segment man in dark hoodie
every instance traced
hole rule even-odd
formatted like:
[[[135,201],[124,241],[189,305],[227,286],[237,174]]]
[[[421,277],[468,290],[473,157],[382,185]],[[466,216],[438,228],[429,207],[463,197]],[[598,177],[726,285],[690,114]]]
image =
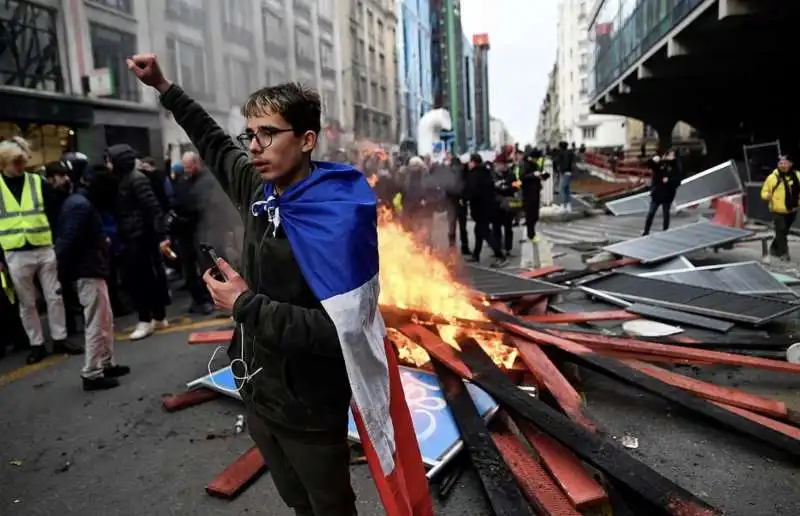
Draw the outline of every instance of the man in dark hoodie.
[[[254,203],[266,203],[266,184],[271,184],[278,197],[310,175],[313,169],[310,159],[320,128],[320,96],[292,83],[266,88],[251,95],[243,109],[249,126],[239,139],[249,150],[249,154],[215,123],[214,119],[178,86],[169,82],[163,75],[153,54],[132,57],[127,63],[140,80],[161,92],[161,103],[172,112],[175,120],[186,132],[202,158],[240,212],[245,223],[244,248],[240,275],[224,262],[218,264],[228,281],[215,281],[207,271],[205,279],[218,307],[232,312],[237,328],[227,355],[235,361],[234,374],[248,379],[237,383],[245,405],[249,432],[270,467],[271,475],[284,502],[299,515],[351,516],[356,514],[355,496],[351,487],[347,435],[351,388],[336,328],[303,275],[285,231],[275,216],[253,216]]]
[[[114,323],[107,283],[109,272],[108,250],[109,242],[103,231],[103,224],[100,214],[89,199],[90,193],[82,185],[82,170],[72,167],[65,187],[69,193],[61,208],[56,234],[55,251],[65,282],[74,283],[78,299],[83,308],[85,344],[85,360],[81,373],[83,389],[89,391],[110,389],[119,385],[117,378],[126,375],[131,371],[128,367],[115,364],[113,355]],[[95,174],[93,181],[104,181],[100,174]]]
[[[167,289],[163,261],[158,247],[168,241],[162,208],[152,189],[149,178],[136,168],[136,153],[129,145],[119,144],[108,148],[106,155],[106,164],[119,180],[116,210],[118,230],[126,250],[126,282],[139,317],[139,322],[130,336],[131,340],[138,340],[150,336],[156,329],[165,328],[168,324],[166,319]],[[162,245],[161,252],[168,252],[168,247]]]
[[[480,154],[474,153],[470,156],[467,166],[467,186],[466,190],[471,214],[475,224],[474,230],[475,244],[471,258],[471,262],[479,262],[484,240],[493,251],[495,260],[491,265],[495,268],[503,267],[507,264],[507,260],[498,241],[491,230],[491,223],[495,213],[498,208],[495,197],[495,190],[492,172],[484,162]]]
[[[668,231],[670,224],[670,211],[678,189],[683,178],[679,161],[675,149],[670,149],[662,156],[656,156],[647,163],[652,170],[651,203],[646,217],[643,235],[649,235],[657,210],[661,207],[662,212],[662,231]]]

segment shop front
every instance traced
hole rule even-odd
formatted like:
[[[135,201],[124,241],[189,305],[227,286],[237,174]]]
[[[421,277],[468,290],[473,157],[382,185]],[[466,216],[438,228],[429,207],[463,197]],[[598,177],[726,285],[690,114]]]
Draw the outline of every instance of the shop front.
[[[161,120],[157,109],[132,104],[55,94],[17,88],[0,87],[0,104],[3,108],[0,112],[0,140],[20,135],[30,142],[32,147],[31,167],[38,167],[60,158],[62,152],[77,151],[87,154],[94,163],[100,161],[106,148],[112,144],[125,143],[131,145],[140,156],[152,156],[159,159],[163,156]]]

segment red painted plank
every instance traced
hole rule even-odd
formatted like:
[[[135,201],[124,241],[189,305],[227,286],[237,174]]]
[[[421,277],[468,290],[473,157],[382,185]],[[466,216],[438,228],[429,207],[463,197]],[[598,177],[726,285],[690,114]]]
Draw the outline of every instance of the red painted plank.
[[[726,409],[745,418],[793,438],[800,440],[800,428],[786,423],[781,422],[745,409],[728,404],[715,401],[711,401],[711,403]]]
[[[230,342],[233,337],[234,330],[220,330],[222,331],[198,332],[194,332],[190,334],[188,341],[189,345],[212,344],[226,344]]]
[[[681,388],[706,399],[723,403],[765,415],[773,418],[784,419],[788,418],[789,412],[788,407],[782,402],[751,394],[738,389],[720,386],[672,372],[653,365],[634,360],[623,360],[627,365],[667,383]]]
[[[196,388],[177,395],[166,396],[162,400],[162,407],[169,412],[173,412],[187,408],[218,398],[221,393],[205,388]]]
[[[233,499],[243,492],[247,487],[266,471],[266,465],[264,460],[257,447],[254,446],[241,455],[210,483],[206,487],[206,492],[212,496],[227,499]]]
[[[539,455],[544,465],[569,498],[574,506],[579,509],[584,509],[596,506],[609,500],[606,491],[592,476],[577,457],[569,450],[545,434],[541,432],[533,425],[524,419],[516,417],[514,421],[521,433]]]
[[[524,447],[517,437],[506,428],[491,431],[491,436],[526,498],[535,507],[537,514],[546,514],[552,516],[580,516],[579,512],[575,509],[570,501],[550,477],[545,470],[530,454]]]
[[[626,321],[640,318],[640,316],[631,313],[624,310],[614,310],[610,311],[583,312],[569,313],[558,313],[539,315],[522,316],[521,318],[526,321],[535,323],[544,324],[577,323],[581,323],[601,321]]]
[[[518,276],[528,279],[542,278],[546,276],[565,271],[564,267],[558,266],[548,266],[520,273]]]

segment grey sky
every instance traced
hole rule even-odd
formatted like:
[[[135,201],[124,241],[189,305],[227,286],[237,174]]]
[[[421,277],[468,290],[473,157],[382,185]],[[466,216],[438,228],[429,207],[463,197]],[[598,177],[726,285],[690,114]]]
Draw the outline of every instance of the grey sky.
[[[461,0],[462,23],[465,34],[471,39],[472,33],[489,33],[491,48],[489,56],[490,109],[491,115],[504,121],[515,140],[524,143],[533,141],[538,120],[538,110],[547,88],[547,77],[556,59],[557,39],[557,0]]]

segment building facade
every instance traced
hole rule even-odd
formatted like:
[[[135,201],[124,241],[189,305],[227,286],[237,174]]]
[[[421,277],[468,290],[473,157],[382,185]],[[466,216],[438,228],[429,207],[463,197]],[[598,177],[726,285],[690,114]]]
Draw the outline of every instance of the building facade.
[[[442,134],[443,138],[451,152],[460,153],[466,149],[466,120],[463,105],[464,86],[461,79],[464,75],[463,36],[460,13],[460,0],[430,0],[431,26],[431,53],[434,107],[447,109],[450,113],[454,128],[452,134]]]
[[[589,0],[561,0],[559,5],[557,66],[558,72],[559,125],[563,140],[590,148],[609,149],[626,145],[626,121],[625,117],[590,114],[589,102],[592,91],[590,62],[594,52],[592,48],[593,42],[588,33],[589,11],[593,6]]]
[[[243,130],[243,122],[238,110],[249,94],[260,87],[288,80],[297,80],[318,90],[322,99],[324,132],[320,141],[321,149],[335,144],[342,113],[341,65],[336,60],[335,0],[43,0],[5,0],[0,6],[0,22],[9,29],[2,34],[10,40],[0,45],[0,101],[4,107],[0,122],[0,138],[19,133],[34,141],[34,148],[46,148],[35,161],[58,159],[58,147],[80,150],[98,161],[107,145],[129,143],[142,155],[175,158],[191,144],[182,129],[159,107],[156,92],[141,85],[128,70],[124,59],[138,52],[156,52],[168,77],[201,102],[222,127],[233,133]],[[13,59],[14,54],[32,56],[24,62]]]
[[[547,91],[540,108],[538,126],[537,124],[536,144],[543,148],[547,146],[554,147],[563,139],[560,127],[560,120],[558,82],[558,65],[555,63],[548,75],[548,84]]]
[[[499,152],[507,145],[513,145],[514,143],[513,139],[505,124],[502,120],[490,117],[489,130],[489,144],[486,149],[491,149]]]
[[[398,63],[397,68],[401,105],[400,140],[417,140],[417,124],[422,115],[430,110],[433,102],[432,93],[430,22],[430,8],[428,0],[398,0],[397,5],[398,31],[397,44]]]
[[[475,85],[476,119],[476,142],[479,149],[491,148],[492,142],[491,137],[489,95],[489,53],[490,47],[488,34],[477,34],[473,36],[473,43],[475,50]]]
[[[476,126],[476,98],[475,89],[476,85],[475,78],[476,74],[475,49],[470,39],[464,36],[462,45],[464,60],[462,83],[463,85],[463,107],[465,115],[465,152],[471,152],[477,149]]]
[[[349,2],[333,0],[337,7],[341,46],[343,87],[343,113],[342,118],[344,131],[357,140],[385,144],[396,143],[399,131],[399,114],[402,106],[400,85],[397,73],[399,62],[397,39],[398,24],[395,3],[382,0],[353,0]]]
[[[127,69],[124,59],[150,44],[151,35],[146,23],[138,23],[139,17],[144,16],[146,3],[121,0],[88,1],[48,0],[5,0],[0,5],[0,23],[4,29],[0,35],[0,133],[0,139],[18,135],[29,140],[33,145],[32,167],[58,159],[64,150],[80,150],[96,161],[101,161],[105,147],[117,143],[130,143],[139,153],[158,157],[163,155],[162,125],[155,97],[148,94]]]

